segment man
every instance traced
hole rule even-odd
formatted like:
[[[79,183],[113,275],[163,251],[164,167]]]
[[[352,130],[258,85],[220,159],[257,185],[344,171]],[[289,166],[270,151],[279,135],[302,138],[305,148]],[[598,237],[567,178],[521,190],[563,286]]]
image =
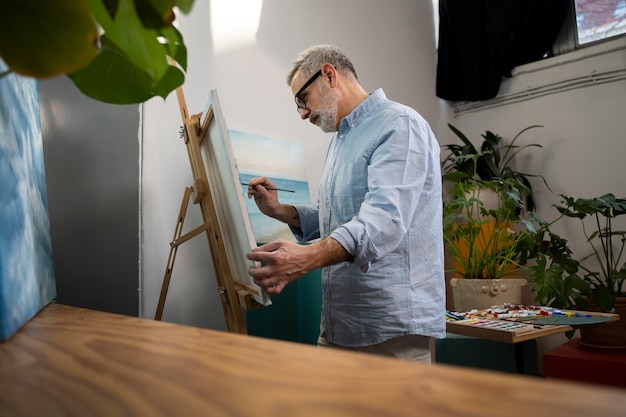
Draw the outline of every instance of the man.
[[[355,70],[349,59],[335,45],[312,46],[300,54],[287,77],[301,118],[317,125],[325,132],[336,132],[328,148],[320,186],[318,203],[314,205],[292,206],[279,203],[273,181],[264,177],[252,179],[247,196],[253,197],[261,212],[288,224],[300,243],[321,239],[307,246],[281,239],[253,249],[246,257],[262,263],[248,270],[254,281],[268,294],[279,294],[288,283],[317,268],[322,267],[323,307],[318,344],[397,357],[405,360],[431,362],[430,339],[445,337],[445,291],[443,257],[441,183],[439,145],[426,121],[412,108],[388,100],[380,88],[369,95],[359,84]]]

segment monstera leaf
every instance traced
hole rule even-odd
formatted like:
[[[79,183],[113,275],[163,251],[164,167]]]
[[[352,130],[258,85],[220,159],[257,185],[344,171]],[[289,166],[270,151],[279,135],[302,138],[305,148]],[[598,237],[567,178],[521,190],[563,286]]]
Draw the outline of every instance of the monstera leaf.
[[[0,19],[0,56],[12,71],[25,75],[41,78],[67,74],[83,93],[97,100],[118,104],[140,103],[154,96],[166,97],[170,92],[183,83],[187,62],[187,51],[181,34],[172,24],[175,18],[174,7],[178,7],[184,14],[190,12],[194,0],[56,0],[52,2],[43,2],[36,0],[5,0],[6,4]]]

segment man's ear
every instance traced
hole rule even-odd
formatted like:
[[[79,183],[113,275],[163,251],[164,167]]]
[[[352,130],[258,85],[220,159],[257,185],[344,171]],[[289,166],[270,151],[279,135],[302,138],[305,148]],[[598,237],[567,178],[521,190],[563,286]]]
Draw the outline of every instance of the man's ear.
[[[337,83],[337,72],[335,68],[332,64],[326,63],[321,67],[322,73],[322,77],[323,77],[328,80],[329,83],[331,87],[332,88],[336,87]]]

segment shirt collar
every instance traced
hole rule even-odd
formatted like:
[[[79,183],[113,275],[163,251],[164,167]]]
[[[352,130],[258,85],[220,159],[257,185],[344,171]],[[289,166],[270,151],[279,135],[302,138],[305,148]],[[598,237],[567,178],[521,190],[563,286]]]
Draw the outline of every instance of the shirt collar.
[[[381,103],[387,100],[386,96],[382,89],[378,89],[374,91],[349,114],[342,119],[339,125],[338,134],[346,134],[348,129],[354,128],[360,124],[368,115],[371,111]]]

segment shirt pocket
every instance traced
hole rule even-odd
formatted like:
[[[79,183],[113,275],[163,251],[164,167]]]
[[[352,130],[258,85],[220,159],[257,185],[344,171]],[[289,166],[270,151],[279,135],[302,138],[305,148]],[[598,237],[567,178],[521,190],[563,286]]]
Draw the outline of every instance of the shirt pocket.
[[[336,169],[333,187],[331,197],[331,204],[336,212],[340,213],[343,221],[348,221],[358,214],[361,205],[368,190],[367,175],[367,164],[362,161],[354,161],[342,165]]]

